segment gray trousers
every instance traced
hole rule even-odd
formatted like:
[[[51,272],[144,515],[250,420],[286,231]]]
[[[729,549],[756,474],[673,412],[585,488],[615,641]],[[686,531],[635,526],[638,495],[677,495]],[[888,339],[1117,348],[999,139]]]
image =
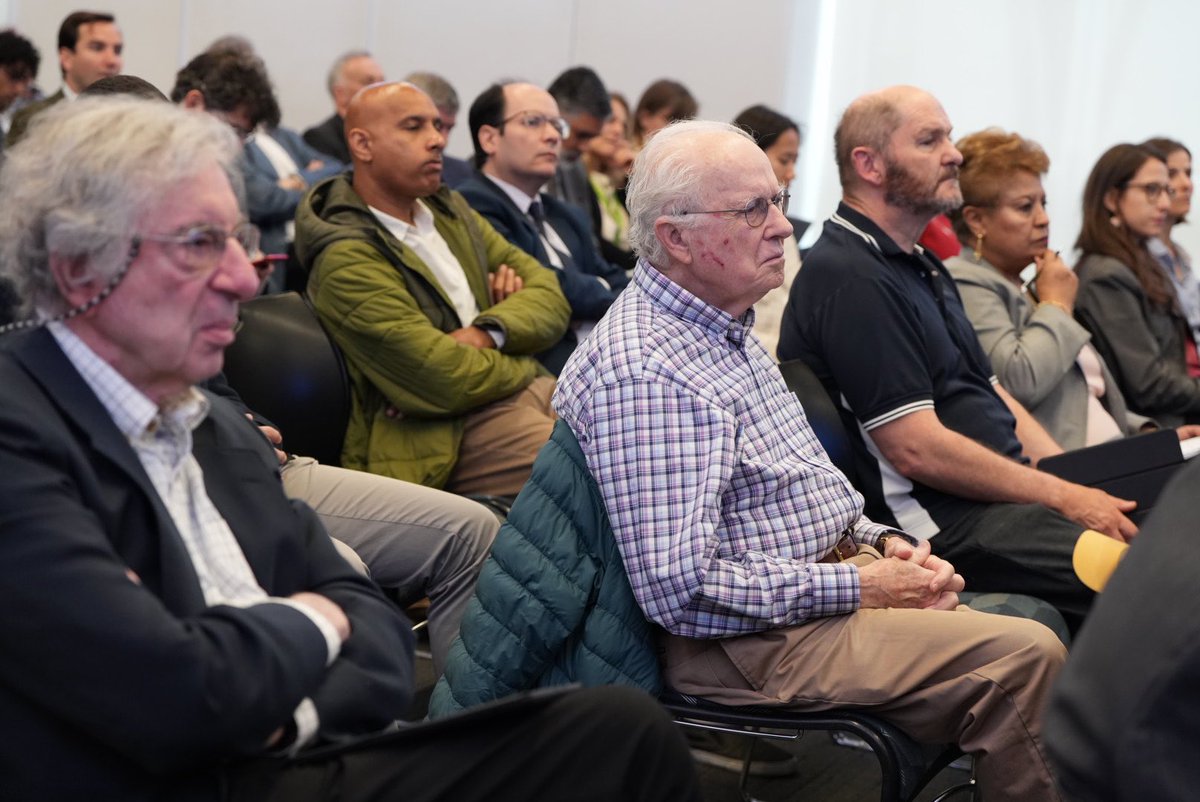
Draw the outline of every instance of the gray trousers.
[[[377,475],[322,465],[308,457],[294,457],[281,468],[286,495],[311,505],[333,537],[351,547],[367,565],[372,579],[383,588],[395,593],[403,604],[428,596],[430,602],[428,626],[435,673],[440,676],[462,616],[499,525],[493,513],[476,502],[449,493]]]

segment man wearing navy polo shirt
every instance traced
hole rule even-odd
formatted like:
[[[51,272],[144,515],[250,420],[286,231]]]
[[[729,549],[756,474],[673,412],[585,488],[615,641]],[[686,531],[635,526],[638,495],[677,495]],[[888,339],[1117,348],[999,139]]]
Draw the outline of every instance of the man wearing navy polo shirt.
[[[962,204],[957,174],[962,157],[952,144],[950,119],[934,97],[915,87],[894,87],[857,98],[846,110],[835,133],[835,149],[844,198],[805,261],[784,314],[779,350],[781,360],[800,358],[812,368],[836,402],[854,439],[870,517],[930,541],[934,552],[955,564],[973,590],[999,590],[1036,595],[1055,605],[1075,629],[1089,608],[1093,595],[1076,577],[1071,564],[1074,545],[1083,529],[1094,529],[1121,540],[1134,536],[1137,527],[1125,516],[1135,504],[1034,470],[1029,464],[1062,450],[1018,402],[999,385],[941,262],[915,243],[931,218]]]

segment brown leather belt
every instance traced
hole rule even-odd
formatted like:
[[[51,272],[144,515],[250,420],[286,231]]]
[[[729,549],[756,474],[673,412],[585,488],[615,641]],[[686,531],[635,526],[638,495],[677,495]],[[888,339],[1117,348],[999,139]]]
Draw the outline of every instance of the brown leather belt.
[[[843,534],[833,549],[827,554],[816,562],[821,563],[838,563],[849,559],[857,555],[858,551],[858,544],[853,538],[849,530],[846,530]]]

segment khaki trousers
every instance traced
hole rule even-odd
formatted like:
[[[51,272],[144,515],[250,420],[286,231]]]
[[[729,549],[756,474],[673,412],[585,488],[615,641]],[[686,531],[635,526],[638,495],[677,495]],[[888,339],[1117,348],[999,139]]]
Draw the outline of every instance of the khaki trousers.
[[[530,475],[533,462],[541,448],[549,439],[556,417],[551,406],[551,399],[555,386],[554,378],[538,377],[521,391],[467,414],[458,460],[445,488],[452,493],[514,496],[518,494]]]
[[[981,613],[962,607],[955,611],[869,609],[786,628],[726,639],[700,640],[663,635],[664,671],[667,684],[676,690],[728,705],[776,704],[809,711],[854,707],[894,723],[920,742],[953,743],[976,756],[977,777],[986,802],[1059,800],[1040,739],[1042,713],[1050,686],[1066,658],[1061,642],[1045,626],[1026,619]]]

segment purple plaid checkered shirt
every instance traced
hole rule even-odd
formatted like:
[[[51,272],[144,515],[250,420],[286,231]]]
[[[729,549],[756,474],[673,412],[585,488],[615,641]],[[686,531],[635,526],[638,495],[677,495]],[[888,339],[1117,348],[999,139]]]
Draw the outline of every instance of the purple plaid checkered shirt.
[[[645,262],[639,262],[631,284],[568,362],[559,379],[553,406],[576,434],[603,495],[636,599],[649,619],[676,635],[700,638],[722,637],[793,625],[812,618],[852,612],[859,607],[858,570],[849,564],[818,564],[849,528],[858,542],[872,544],[887,528],[862,516],[863,500],[827,457],[796,400],[761,344],[751,335],[752,309],[739,320],[697,298]]]

